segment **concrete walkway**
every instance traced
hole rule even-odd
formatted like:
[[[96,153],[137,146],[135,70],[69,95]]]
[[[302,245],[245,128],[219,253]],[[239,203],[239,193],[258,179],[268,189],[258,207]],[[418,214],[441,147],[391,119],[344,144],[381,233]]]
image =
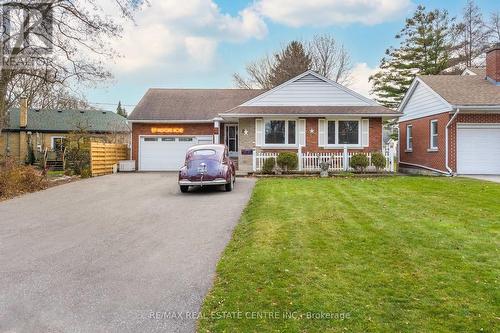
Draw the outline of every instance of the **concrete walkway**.
[[[181,195],[176,182],[176,174],[160,173],[137,173],[104,176],[63,185],[0,203],[0,332],[194,332],[196,319],[186,317],[196,313],[213,281],[216,264],[248,200],[255,180],[238,178],[234,192],[209,189]],[[171,312],[181,312],[182,318],[168,319]]]

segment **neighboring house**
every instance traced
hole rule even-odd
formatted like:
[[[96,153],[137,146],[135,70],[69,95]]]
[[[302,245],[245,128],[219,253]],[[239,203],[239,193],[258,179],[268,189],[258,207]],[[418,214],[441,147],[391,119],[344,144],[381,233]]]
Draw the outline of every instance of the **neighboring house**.
[[[477,68],[468,68],[460,75],[441,75],[419,76],[414,80],[399,109],[403,114],[399,121],[400,137],[400,167],[413,168],[421,168],[445,174],[500,174],[500,43],[487,52],[487,65],[485,69]]]
[[[19,108],[9,110],[6,125],[2,130],[0,138],[0,156],[9,156],[17,158],[23,162],[28,155],[28,145],[31,144],[35,152],[52,151],[61,150],[65,138],[72,133],[82,131],[87,132],[91,138],[108,142],[129,143],[130,137],[130,129],[125,118],[113,112],[93,110],[48,110],[28,109],[26,99],[21,99],[21,104]]]
[[[137,162],[138,169],[143,171],[176,170],[182,165],[186,149],[192,145],[202,143],[224,143],[229,147],[230,155],[236,162],[240,171],[253,172],[252,157],[254,152],[298,151],[315,153],[340,151],[346,146],[350,152],[382,151],[382,124],[384,120],[397,118],[399,113],[381,106],[369,99],[312,71],[308,71],[269,91],[236,89],[149,89],[129,117],[132,127],[132,156]]]

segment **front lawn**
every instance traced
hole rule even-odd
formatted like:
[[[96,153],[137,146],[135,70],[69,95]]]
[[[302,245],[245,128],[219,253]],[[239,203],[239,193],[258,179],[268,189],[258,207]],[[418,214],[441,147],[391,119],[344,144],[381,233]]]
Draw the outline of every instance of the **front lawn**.
[[[500,265],[500,184],[464,179],[409,177],[390,177],[373,179],[272,179],[260,180],[235,232],[218,265],[215,285],[205,300],[198,324],[200,332],[479,332],[500,331],[500,294],[499,287]]]

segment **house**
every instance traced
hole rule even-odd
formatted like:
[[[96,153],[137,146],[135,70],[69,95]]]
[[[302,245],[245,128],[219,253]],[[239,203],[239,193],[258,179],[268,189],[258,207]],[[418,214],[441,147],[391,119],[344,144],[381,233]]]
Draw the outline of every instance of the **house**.
[[[460,75],[442,75],[418,76],[411,85],[398,110],[404,114],[399,120],[400,142],[400,168],[411,170],[425,170],[445,174],[500,174],[500,44],[497,44],[487,52],[487,68],[468,68]]]
[[[242,172],[254,172],[253,157],[256,152],[308,152],[312,153],[341,151],[346,147],[351,152],[382,151],[382,131],[383,121],[399,117],[399,113],[381,106],[369,99],[312,71],[308,71],[268,91],[236,89],[149,89],[128,118],[132,125],[132,156],[137,162],[138,171],[177,170],[182,165],[185,151],[189,146],[201,143],[225,143],[229,148],[229,152]]]
[[[83,131],[89,134],[91,138],[108,142],[129,143],[130,137],[130,129],[125,118],[113,112],[93,110],[52,110],[28,108],[26,98],[21,98],[20,107],[9,110],[6,125],[2,130],[0,138],[0,156],[10,156],[23,161],[27,158],[29,144],[37,152],[41,153],[46,150],[54,152],[61,150],[65,138],[73,132]]]

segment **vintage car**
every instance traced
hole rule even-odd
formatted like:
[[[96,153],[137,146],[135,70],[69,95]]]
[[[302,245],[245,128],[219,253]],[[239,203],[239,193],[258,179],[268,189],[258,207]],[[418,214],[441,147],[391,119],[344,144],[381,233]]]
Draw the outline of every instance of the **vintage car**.
[[[233,191],[235,180],[235,167],[228,154],[228,150],[225,145],[213,144],[208,145],[199,145],[189,148],[186,153],[185,164],[181,168],[179,172],[179,181],[180,191],[184,193],[188,191],[189,186],[205,186],[224,185],[226,191]]]

